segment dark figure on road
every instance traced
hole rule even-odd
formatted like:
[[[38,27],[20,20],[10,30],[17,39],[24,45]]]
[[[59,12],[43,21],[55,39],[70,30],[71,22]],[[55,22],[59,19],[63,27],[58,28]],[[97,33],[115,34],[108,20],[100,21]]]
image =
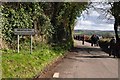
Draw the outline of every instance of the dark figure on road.
[[[114,37],[112,37],[112,39],[110,41],[110,51],[109,56],[114,55],[115,58],[116,55],[116,51],[115,53],[116,50],[115,45],[116,41]]]
[[[91,38],[91,46],[93,46],[94,42],[94,35],[92,35]]]
[[[96,46],[99,46],[99,38],[96,34]]]
[[[85,36],[83,34],[81,38],[82,40],[82,45],[84,45]]]
[[[119,59],[120,57],[120,37],[117,42],[116,40],[116,46],[115,44],[116,48],[115,46],[116,51],[116,55]]]
[[[95,45],[98,46],[99,37],[96,35],[92,35],[91,38],[91,46],[94,46],[92,45],[96,46]]]

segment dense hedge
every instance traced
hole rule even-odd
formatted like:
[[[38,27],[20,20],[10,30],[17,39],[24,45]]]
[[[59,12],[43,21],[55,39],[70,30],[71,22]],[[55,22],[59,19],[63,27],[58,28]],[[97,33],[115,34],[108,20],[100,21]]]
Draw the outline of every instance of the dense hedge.
[[[2,5],[0,7],[2,19],[1,17],[2,27],[3,40],[5,40],[10,47],[13,47],[16,42],[16,37],[13,32],[14,30],[14,28],[34,28],[37,33],[36,35],[38,39],[39,36],[40,37],[45,41],[51,43],[59,44],[64,43],[68,44],[73,45],[72,34],[72,32],[74,24],[76,18],[85,7],[86,3],[54,3],[56,2],[46,3],[43,2],[39,3],[29,2],[25,3],[21,2],[9,2],[5,3],[2,3]]]

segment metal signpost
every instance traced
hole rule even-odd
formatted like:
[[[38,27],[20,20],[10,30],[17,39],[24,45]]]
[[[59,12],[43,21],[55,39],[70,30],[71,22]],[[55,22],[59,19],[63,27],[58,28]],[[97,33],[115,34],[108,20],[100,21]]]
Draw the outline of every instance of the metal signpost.
[[[32,53],[32,35],[36,34],[35,33],[35,30],[33,29],[27,29],[19,28],[15,28],[14,30],[14,34],[17,35],[18,45],[18,54],[19,52],[19,35],[30,35],[31,37],[31,44],[30,53]]]
[[[17,38],[18,42],[18,54],[19,52],[19,35],[17,35],[18,40]]]

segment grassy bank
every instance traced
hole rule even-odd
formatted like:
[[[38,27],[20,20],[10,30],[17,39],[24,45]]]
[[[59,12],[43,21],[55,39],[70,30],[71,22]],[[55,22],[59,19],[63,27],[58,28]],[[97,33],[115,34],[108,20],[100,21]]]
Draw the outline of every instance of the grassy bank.
[[[2,50],[2,78],[32,78],[38,74],[39,72],[40,74],[41,69],[42,71],[44,67],[52,61],[58,57],[64,54],[66,50],[64,49],[59,48],[61,47],[54,47],[54,48],[47,45],[41,45],[43,44],[39,45],[35,46],[35,47],[32,54],[31,55],[28,48],[28,50],[24,49],[20,50],[20,53],[17,53],[16,51],[8,49],[9,50]]]

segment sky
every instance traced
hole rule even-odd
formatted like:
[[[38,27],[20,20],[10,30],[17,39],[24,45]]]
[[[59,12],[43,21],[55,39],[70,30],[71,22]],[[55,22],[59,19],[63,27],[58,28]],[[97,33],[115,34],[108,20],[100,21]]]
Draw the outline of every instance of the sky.
[[[108,17],[109,15],[108,16],[104,16],[104,14],[101,14],[104,12],[97,11],[93,9],[89,9],[88,12],[90,14],[87,14],[84,10],[82,14],[83,14],[83,15],[79,17],[77,17],[77,19],[74,30],[79,30],[77,29],[82,30],[102,30],[100,31],[112,30],[113,32],[114,28],[114,20],[113,16],[109,18],[111,19],[107,20],[109,19],[105,17]],[[105,8],[105,9],[109,9],[108,6],[104,7],[106,6],[103,7],[103,5],[98,5],[95,7]]]

